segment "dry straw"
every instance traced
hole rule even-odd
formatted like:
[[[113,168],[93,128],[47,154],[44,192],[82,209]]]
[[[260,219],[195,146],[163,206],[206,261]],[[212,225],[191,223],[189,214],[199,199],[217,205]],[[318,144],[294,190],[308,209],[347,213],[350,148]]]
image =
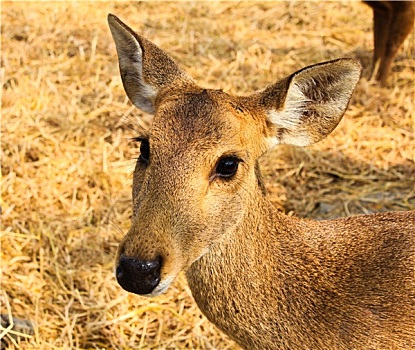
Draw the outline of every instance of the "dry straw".
[[[140,124],[145,127],[147,119],[127,101],[120,81],[115,50],[106,22],[107,13],[112,12],[167,51],[203,85],[245,94],[261,88],[306,65],[345,56],[359,58],[366,68],[345,117],[333,134],[321,143],[307,148],[279,147],[262,159],[265,177],[274,202],[289,213],[303,217],[325,218],[388,210],[415,209],[414,100],[414,33],[407,39],[395,61],[388,88],[381,88],[367,79],[372,49],[372,12],[361,2],[166,2],[162,3],[52,2],[2,2],[2,29],[1,76],[2,82],[1,169],[2,173],[1,290],[1,312],[11,323],[2,323],[0,330],[3,345],[9,349],[231,349],[238,348],[203,317],[191,297],[182,274],[165,295],[152,299],[127,294],[116,283],[113,272],[116,247],[129,226],[132,169],[139,150],[131,140]],[[33,324],[33,335],[24,334],[23,319]]]

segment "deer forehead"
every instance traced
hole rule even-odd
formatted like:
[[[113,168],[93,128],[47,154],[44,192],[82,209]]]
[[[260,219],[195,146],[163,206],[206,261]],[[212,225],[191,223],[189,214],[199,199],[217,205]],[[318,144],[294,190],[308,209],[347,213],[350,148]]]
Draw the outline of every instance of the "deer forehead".
[[[263,125],[259,122],[260,118],[256,118],[251,106],[240,98],[231,95],[219,90],[200,90],[173,95],[160,100],[153,122],[150,133],[154,146],[158,148],[167,148],[172,151],[184,150],[189,151],[189,147],[202,153],[209,152],[213,154],[220,153],[244,152],[248,149],[253,153],[253,148],[258,147]]]

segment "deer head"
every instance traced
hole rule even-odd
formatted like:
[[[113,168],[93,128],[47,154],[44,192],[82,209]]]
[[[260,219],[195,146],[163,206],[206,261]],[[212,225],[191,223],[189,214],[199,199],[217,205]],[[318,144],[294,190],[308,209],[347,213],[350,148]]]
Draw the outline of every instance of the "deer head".
[[[260,178],[258,159],[267,150],[278,144],[306,146],[325,138],[337,126],[345,111],[362,69],[354,59],[340,59],[307,67],[268,87],[249,96],[237,96],[219,90],[205,89],[199,86],[162,50],[136,33],[113,15],[109,15],[108,21],[116,46],[123,85],[130,100],[138,108],[153,115],[151,128],[137,138],[141,141],[140,155],[134,171],[133,184],[133,214],[131,227],[119,247],[117,259],[117,279],[123,288],[133,293],[154,296],[164,292],[180,271],[188,268],[215,245],[236,232],[248,220],[255,220],[262,202],[266,197]]]

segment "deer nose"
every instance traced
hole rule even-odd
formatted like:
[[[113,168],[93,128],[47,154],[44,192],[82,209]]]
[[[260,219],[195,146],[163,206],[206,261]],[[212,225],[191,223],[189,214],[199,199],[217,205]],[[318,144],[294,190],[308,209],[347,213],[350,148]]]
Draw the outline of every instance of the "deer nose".
[[[117,268],[116,269],[116,277],[118,282],[122,288],[129,292],[142,295],[146,294],[150,294],[160,281],[161,257],[158,257],[154,260],[146,260],[142,261],[137,259],[121,255],[119,259]]]

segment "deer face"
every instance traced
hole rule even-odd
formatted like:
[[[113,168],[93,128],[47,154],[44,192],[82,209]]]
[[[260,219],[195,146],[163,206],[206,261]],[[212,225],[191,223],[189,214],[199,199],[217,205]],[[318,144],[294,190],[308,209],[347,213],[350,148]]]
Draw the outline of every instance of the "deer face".
[[[110,15],[108,20],[116,45],[124,88],[131,101],[139,108],[154,115],[152,124],[146,135],[141,136],[140,156],[134,172],[133,187],[133,215],[131,228],[118,248],[116,276],[122,288],[134,293],[155,296],[165,291],[178,273],[188,267],[243,223],[259,196],[263,196],[258,175],[258,159],[263,152],[276,144],[285,143],[302,146],[321,140],[335,128],[342,117],[360,73],[360,65],[353,60],[344,59],[308,67],[269,87],[248,97],[238,97],[219,91],[200,88],[169,56],[156,46],[135,33],[115,16]]]
[[[119,252],[121,261],[124,257],[132,257],[138,261],[159,261],[160,284],[150,293],[155,294],[162,292],[180,271],[187,268],[196,260],[209,250],[211,245],[239,225],[245,213],[248,201],[257,194],[259,187],[255,171],[255,161],[265,149],[265,144],[253,140],[261,140],[263,124],[258,121],[245,109],[234,107],[244,104],[224,92],[212,90],[195,89],[161,101],[157,108],[149,134],[141,139],[141,154],[134,171],[133,190],[133,201],[134,211],[131,229],[121,244]],[[135,281],[142,278],[138,275]]]

